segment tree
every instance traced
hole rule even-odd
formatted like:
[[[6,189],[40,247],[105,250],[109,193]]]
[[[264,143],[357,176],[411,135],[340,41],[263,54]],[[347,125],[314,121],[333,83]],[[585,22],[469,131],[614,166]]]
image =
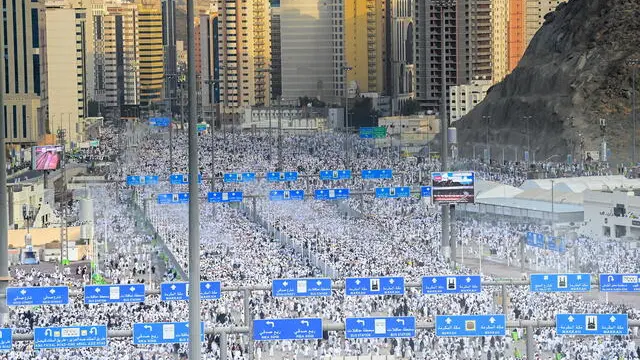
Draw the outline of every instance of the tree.
[[[299,98],[299,103],[301,107],[306,107],[310,102],[312,105],[312,107],[321,108],[326,106],[326,103],[325,103],[321,101],[316,98],[312,98],[305,96]]]
[[[405,101],[402,107],[401,112],[402,116],[414,115],[420,112],[421,108],[419,102],[414,99],[410,99],[406,101]]]
[[[351,124],[356,127],[369,126],[376,126],[378,116],[378,112],[373,109],[372,98],[358,97],[355,100],[354,105],[351,107],[350,112],[352,119]]]
[[[91,117],[98,117],[100,113],[100,107],[99,102],[93,100],[89,100],[88,103],[88,116]]]

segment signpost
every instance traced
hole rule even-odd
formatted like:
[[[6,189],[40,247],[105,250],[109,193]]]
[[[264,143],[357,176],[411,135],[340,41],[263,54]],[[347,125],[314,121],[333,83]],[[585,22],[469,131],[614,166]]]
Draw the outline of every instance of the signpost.
[[[351,170],[322,170],[319,172],[319,176],[320,180],[347,180],[351,178]]]
[[[189,299],[188,287],[186,282],[172,282],[168,283],[161,283],[160,289],[161,301],[185,301]],[[221,281],[200,281],[200,300],[216,300],[221,298]]]
[[[490,336],[506,336],[506,316],[502,314],[494,314],[492,315],[442,315],[436,316],[435,326],[436,336],[447,337],[467,337]]]
[[[640,273],[632,274],[633,273],[625,274],[600,274],[599,278],[600,292],[640,292]]]
[[[345,294],[348,296],[373,295],[403,295],[405,292],[405,281],[403,277],[381,277],[369,278],[361,277],[355,278],[345,278]]]
[[[322,339],[322,318],[297,318],[295,319],[272,319],[254,320],[253,327],[253,340],[258,341],[291,340],[301,340]]]
[[[187,174],[171,174],[169,180],[170,180],[170,184],[175,185],[188,185],[189,183],[189,175]],[[202,180],[202,175],[198,173],[198,184],[201,184]]]
[[[443,203],[474,203],[474,193],[475,177],[473,172],[434,172],[432,175],[432,185],[433,201]]]
[[[73,348],[102,347],[107,346],[107,325],[93,325],[91,326],[48,327],[38,327],[34,328],[34,350],[44,349]]]
[[[198,132],[203,132],[207,130],[207,124],[203,123],[198,123],[196,126],[197,133]]]
[[[10,328],[0,328],[0,351],[11,351],[12,349],[12,329]]]
[[[54,286],[52,287],[8,287],[6,290],[6,300],[8,306],[20,306],[43,305],[66,305],[69,301],[69,288],[65,286]]]
[[[370,170],[363,170],[361,171],[361,175],[362,179],[392,179],[393,175],[393,170],[391,169],[372,169]]]
[[[387,129],[388,128],[379,126],[377,127],[360,127],[359,132],[359,137],[362,139],[370,139],[385,138],[387,135]]]
[[[530,274],[530,292],[589,292],[591,288],[591,279],[590,274]]]
[[[189,343],[189,322],[161,322],[159,323],[133,323],[133,344],[136,345],[162,344],[183,343]],[[201,329],[200,334],[201,338],[201,342],[204,342],[204,322],[201,322]]]
[[[243,202],[243,191],[235,191],[233,192],[208,192],[208,203],[222,203]]]
[[[252,172],[248,172],[244,173],[229,173],[223,174],[223,181],[226,183],[235,183],[252,182],[256,180],[256,174]]]
[[[385,198],[389,199],[396,198],[406,198],[410,197],[410,187],[380,187],[375,189],[375,198]]]
[[[416,331],[416,324],[415,317],[362,317],[360,318],[346,318],[345,323],[345,337],[348,339],[371,338],[410,338],[415,337]]]
[[[566,244],[564,239],[560,239],[559,244],[557,238],[552,236],[546,236],[543,234],[531,232],[526,232],[526,242],[528,246],[530,246],[557,252],[564,253],[566,250]]]
[[[544,249],[545,246],[544,235],[539,233],[527,232],[526,238],[527,242],[527,245]]]
[[[140,176],[131,175],[126,177],[126,182],[128,186],[138,186],[153,185],[157,185],[159,181],[159,177],[157,176],[152,175]]]
[[[449,276],[426,276],[422,278],[422,290],[423,294],[446,294],[469,293],[477,293],[481,292],[481,275],[451,275]]]
[[[149,118],[149,125],[153,126],[162,127],[167,127],[169,126],[171,121],[170,120],[168,117],[151,117],[153,118]]]
[[[185,204],[189,203],[189,193],[166,193],[164,194],[158,194],[157,197],[157,202],[162,205],[165,204]]]
[[[267,181],[272,182],[276,182],[297,181],[298,179],[298,172],[268,172],[266,175]]]
[[[421,189],[421,197],[426,197],[431,198],[432,196],[432,187],[430,186],[422,186]]]
[[[269,201],[295,201],[304,200],[304,190],[271,190],[269,193]]]
[[[629,331],[628,326],[628,314],[556,314],[556,333],[559,335],[628,335]]]
[[[307,278],[305,279],[275,279],[272,283],[272,296],[277,297],[313,297],[332,296],[332,280],[328,278]]]
[[[342,189],[319,189],[315,190],[314,195],[314,200],[334,200],[349,199],[350,191],[347,187]]]
[[[84,288],[84,304],[90,304],[115,303],[143,303],[145,300],[145,288],[144,284],[120,284],[116,285],[86,285]]]

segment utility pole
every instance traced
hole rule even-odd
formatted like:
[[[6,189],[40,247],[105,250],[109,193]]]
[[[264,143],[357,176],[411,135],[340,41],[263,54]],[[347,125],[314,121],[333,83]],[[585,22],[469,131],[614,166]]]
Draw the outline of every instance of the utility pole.
[[[4,131],[6,123],[6,119],[4,115],[4,111],[0,111],[0,130],[1,134],[0,139],[0,250],[0,294],[5,294],[10,279],[8,268],[8,211],[7,180],[6,155],[6,132]],[[0,326],[7,326],[9,319],[9,309],[6,304],[6,301],[0,301]],[[4,109],[4,81],[0,81],[0,109]],[[0,59],[0,79],[4,79],[4,65],[5,59],[3,55]],[[3,27],[0,27],[0,43],[4,45],[4,34]]]
[[[60,261],[62,265],[69,261],[68,232],[67,225],[67,201],[68,203],[67,194],[66,167],[66,161],[64,161],[64,148],[66,132],[65,129],[58,129],[57,136],[58,142],[63,148],[61,163],[62,179],[62,189],[60,199],[61,216],[60,223]]]
[[[277,164],[278,171],[283,171],[282,156],[282,114],[281,112],[278,118],[278,159]]]
[[[633,166],[637,165],[636,148],[636,138],[637,134],[636,123],[636,82],[637,66],[640,65],[640,59],[635,59],[631,60],[627,60],[627,64],[632,66],[632,120],[633,126],[632,147],[633,145],[632,152],[632,156]]]
[[[523,116],[523,120],[525,123],[526,128],[527,146],[527,153],[528,155],[526,159],[525,159],[528,164],[529,160],[529,159],[531,155],[530,142],[530,135],[529,130],[530,126],[529,122],[531,121],[532,117],[533,116]]]
[[[344,90],[345,110],[344,114],[345,118],[345,133],[344,148],[345,154],[344,156],[345,168],[350,169],[348,152],[349,142],[349,133],[348,100],[348,81],[347,79],[348,71],[352,70],[352,67],[346,65],[341,68],[344,74]]]

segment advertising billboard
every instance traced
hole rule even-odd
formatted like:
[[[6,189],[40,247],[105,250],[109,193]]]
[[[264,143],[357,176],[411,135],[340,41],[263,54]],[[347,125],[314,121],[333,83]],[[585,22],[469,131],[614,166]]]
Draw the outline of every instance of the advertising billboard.
[[[436,173],[432,173],[432,198],[435,203],[474,203],[474,190],[475,178],[473,172],[438,172]]]
[[[32,168],[35,170],[54,170],[58,169],[61,165],[63,161],[64,151],[64,145],[47,145],[45,146],[37,146],[33,147],[32,154]]]

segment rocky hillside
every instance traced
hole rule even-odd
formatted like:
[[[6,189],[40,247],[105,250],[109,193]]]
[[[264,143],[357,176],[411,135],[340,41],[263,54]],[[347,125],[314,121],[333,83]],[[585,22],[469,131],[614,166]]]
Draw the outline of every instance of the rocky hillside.
[[[474,144],[485,144],[487,119],[482,116],[490,116],[490,131],[489,140],[492,145],[492,158],[502,160],[502,148],[506,149],[506,159],[513,159],[515,146],[519,148],[519,158],[527,146],[527,127],[529,131],[531,151],[536,151],[536,160],[542,160],[557,154],[556,161],[566,159],[566,155],[573,152],[575,159],[579,159],[581,134],[584,141],[583,150],[597,150],[601,141],[600,118],[606,119],[606,136],[613,161],[629,160],[631,156],[632,132],[631,110],[632,98],[632,68],[626,60],[640,59],[640,0],[571,0],[546,16],[544,25],[535,36],[518,66],[505,80],[492,88],[484,101],[456,124],[461,154],[470,155]],[[637,158],[640,159],[640,137],[637,138]],[[640,111],[638,111],[637,127],[640,131]],[[640,110],[640,94],[637,94],[637,103]],[[483,148],[477,145],[476,150],[480,154]],[[527,116],[531,116],[531,120],[523,120]]]

